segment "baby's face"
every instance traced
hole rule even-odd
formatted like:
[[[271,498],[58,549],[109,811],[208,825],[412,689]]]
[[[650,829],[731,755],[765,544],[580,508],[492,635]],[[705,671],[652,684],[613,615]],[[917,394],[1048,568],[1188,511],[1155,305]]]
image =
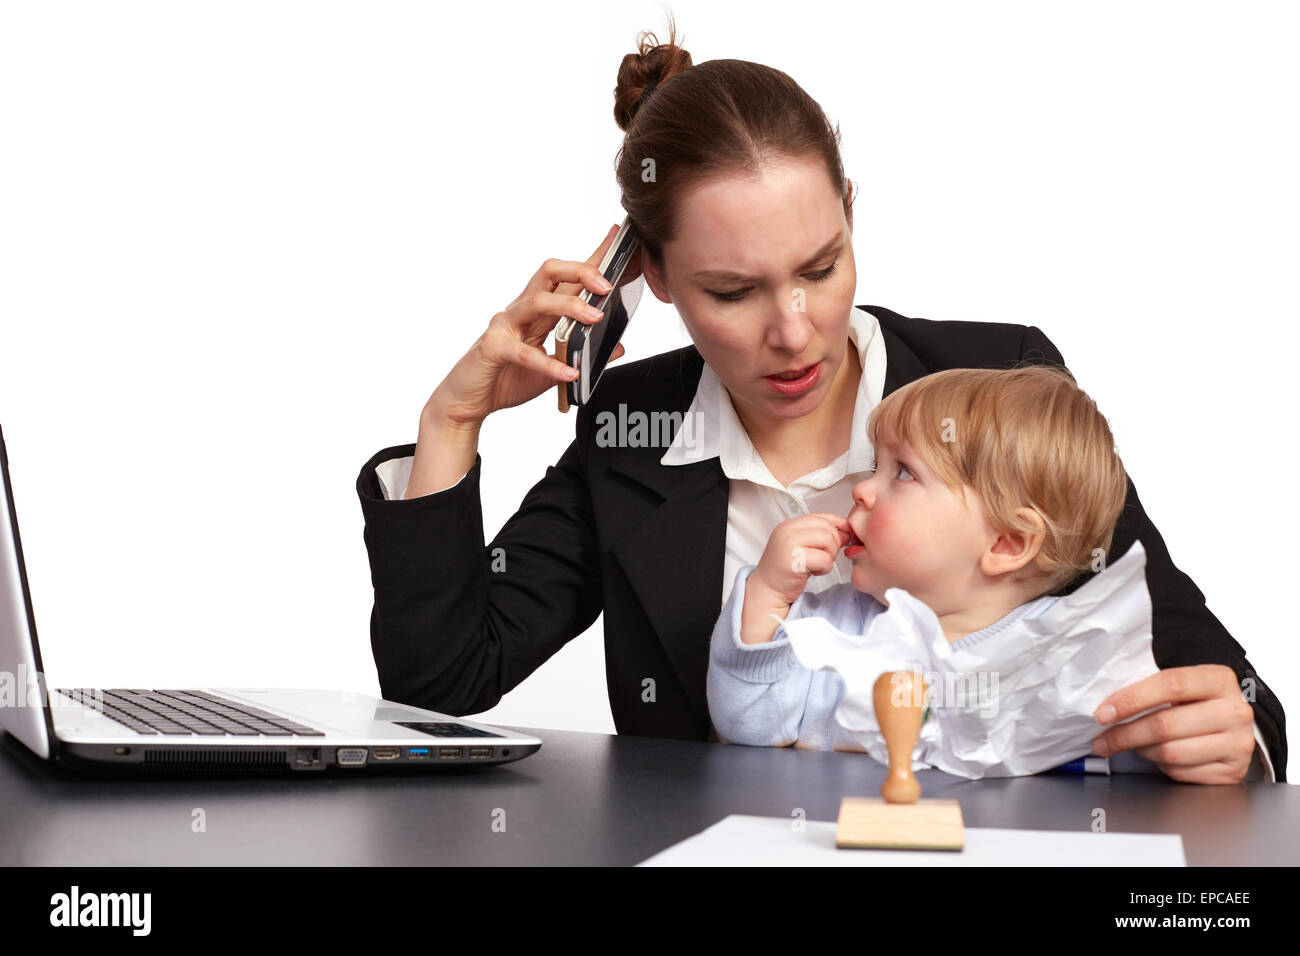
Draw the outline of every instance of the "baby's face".
[[[853,488],[854,505],[846,519],[858,540],[850,542],[844,553],[851,561],[853,586],[883,602],[887,587],[901,587],[940,614],[952,611],[945,606],[956,595],[967,593],[980,582],[979,557],[997,537],[986,521],[982,505],[973,489],[966,488],[966,502],[934,474],[905,441],[899,448],[878,439],[875,447],[876,469],[872,475]]]

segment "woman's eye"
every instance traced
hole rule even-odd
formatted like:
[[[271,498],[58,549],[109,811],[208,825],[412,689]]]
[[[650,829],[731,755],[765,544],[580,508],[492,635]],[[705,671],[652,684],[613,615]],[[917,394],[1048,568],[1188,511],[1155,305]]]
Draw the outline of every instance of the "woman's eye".
[[[838,259],[836,259],[829,267],[813,275],[812,277],[814,281],[824,281],[832,276],[836,270],[838,263]]]
[[[717,300],[723,302],[736,302],[740,300],[748,290],[743,290],[727,293],[719,293],[711,291],[708,293]]]
[[[708,291],[715,300],[723,302],[739,302],[747,293],[749,289],[742,289],[731,292],[723,293]],[[811,275],[812,280],[818,282],[827,280],[835,273],[838,263],[838,258],[827,268]]]

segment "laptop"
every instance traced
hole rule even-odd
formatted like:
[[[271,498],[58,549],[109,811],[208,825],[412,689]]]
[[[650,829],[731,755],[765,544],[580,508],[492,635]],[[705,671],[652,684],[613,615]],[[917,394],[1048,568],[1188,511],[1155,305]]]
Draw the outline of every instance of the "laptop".
[[[49,688],[44,674],[21,543],[3,433],[0,428],[0,471],[6,504],[0,512],[0,726],[39,757],[78,769],[127,771],[270,772],[357,774],[420,771],[511,762],[537,752],[542,740],[497,727],[348,691],[206,687],[156,690],[133,688]]]

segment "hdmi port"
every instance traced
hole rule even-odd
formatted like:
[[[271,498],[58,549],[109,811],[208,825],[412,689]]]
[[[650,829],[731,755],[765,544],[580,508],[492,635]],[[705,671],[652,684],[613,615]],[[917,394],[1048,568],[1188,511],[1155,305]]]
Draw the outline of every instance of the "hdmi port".
[[[492,748],[488,747],[486,748],[470,748],[469,753],[470,759],[490,759],[493,754]]]
[[[400,748],[374,748],[372,751],[373,758],[377,760],[390,760],[397,759],[400,754]]]

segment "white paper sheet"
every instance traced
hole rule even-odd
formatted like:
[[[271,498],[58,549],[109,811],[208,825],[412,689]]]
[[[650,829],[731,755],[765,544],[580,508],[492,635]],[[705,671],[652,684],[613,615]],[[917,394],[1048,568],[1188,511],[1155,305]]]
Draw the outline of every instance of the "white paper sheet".
[[[802,821],[803,830],[796,830],[794,819],[731,815],[698,834],[643,861],[639,866],[1170,866],[1186,866],[1181,834],[1096,833],[1089,831],[1048,831],[968,827],[965,831],[966,846],[963,851],[915,851],[844,849],[835,847],[835,822]]]

